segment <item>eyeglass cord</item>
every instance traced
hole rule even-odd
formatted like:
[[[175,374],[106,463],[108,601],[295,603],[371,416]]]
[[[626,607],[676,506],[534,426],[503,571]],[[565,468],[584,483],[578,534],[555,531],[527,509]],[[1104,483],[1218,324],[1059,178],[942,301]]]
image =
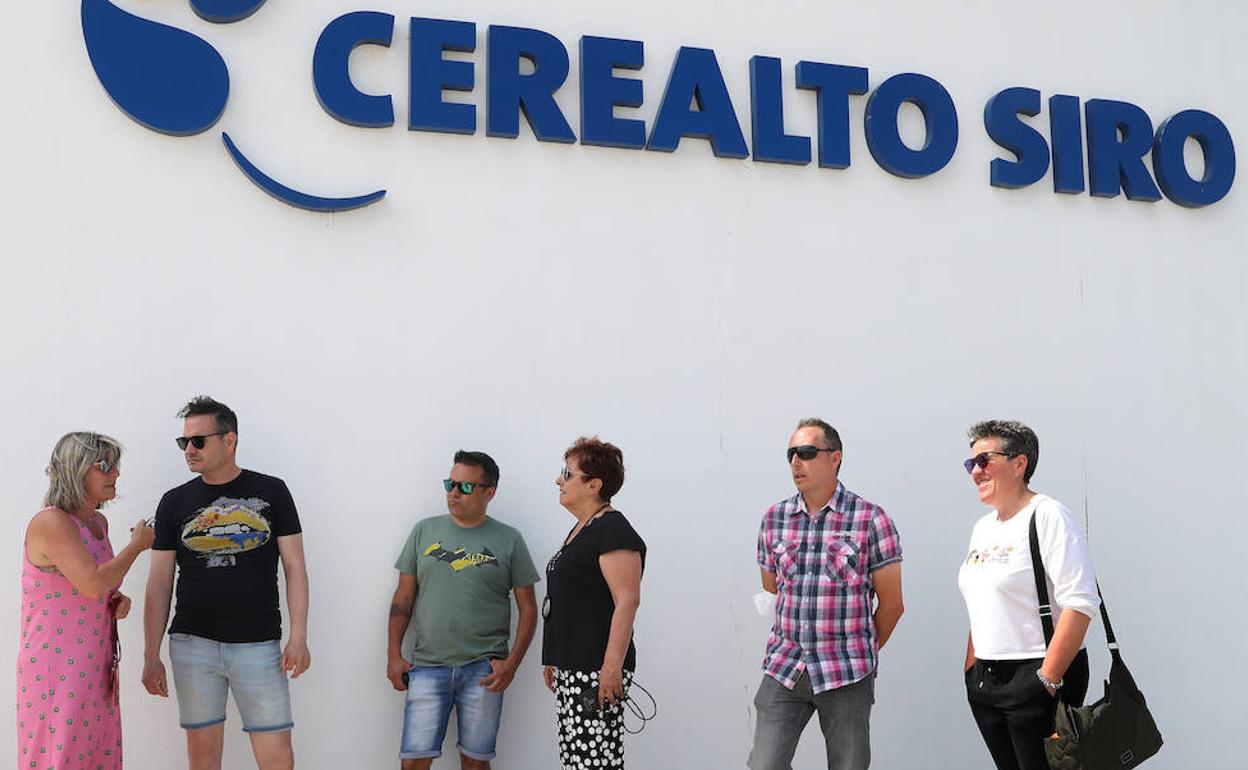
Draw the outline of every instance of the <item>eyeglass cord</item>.
[[[630,690],[639,690],[646,695],[651,704],[650,714],[648,716],[642,707],[636,704],[631,694],[621,701],[622,706],[639,719],[640,723],[636,730],[630,729],[627,722],[627,714],[621,714],[621,725],[626,732],[633,735],[639,734],[649,721],[653,720],[657,715],[657,702],[651,693],[642,686],[634,681],[630,686]]]

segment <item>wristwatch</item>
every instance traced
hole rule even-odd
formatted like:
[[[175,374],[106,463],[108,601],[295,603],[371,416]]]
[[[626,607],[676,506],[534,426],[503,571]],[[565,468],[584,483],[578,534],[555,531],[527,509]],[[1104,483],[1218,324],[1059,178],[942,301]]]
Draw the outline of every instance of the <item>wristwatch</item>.
[[[1064,679],[1060,678],[1055,682],[1046,677],[1040,669],[1037,669],[1035,673],[1038,680],[1047,688],[1057,692],[1064,684]]]

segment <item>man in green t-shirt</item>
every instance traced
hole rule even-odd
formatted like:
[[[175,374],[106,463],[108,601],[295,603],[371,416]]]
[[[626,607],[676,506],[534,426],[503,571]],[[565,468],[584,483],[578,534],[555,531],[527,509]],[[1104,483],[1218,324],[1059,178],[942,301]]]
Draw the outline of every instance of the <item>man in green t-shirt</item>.
[[[440,752],[452,708],[456,711],[462,769],[487,770],[493,757],[504,695],[534,635],[537,613],[534,585],[539,578],[521,534],[515,529],[486,515],[487,506],[494,496],[499,480],[498,466],[487,453],[457,451],[449,478],[444,481],[449,515],[426,518],[415,525],[395,565],[400,573],[390,612],[387,675],[395,689],[407,692],[400,756],[403,770],[427,770]],[[519,610],[516,637],[509,650],[511,593]],[[403,639],[410,626],[409,645],[403,649]]]

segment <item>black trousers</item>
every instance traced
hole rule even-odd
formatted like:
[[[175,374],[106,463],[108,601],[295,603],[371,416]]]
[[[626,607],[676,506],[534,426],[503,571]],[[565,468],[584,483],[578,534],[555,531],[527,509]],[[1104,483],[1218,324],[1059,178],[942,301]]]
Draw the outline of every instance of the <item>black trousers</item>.
[[[967,695],[971,710],[987,747],[998,770],[1048,770],[1042,740],[1053,733],[1058,698],[1074,706],[1082,705],[1090,681],[1087,650],[1080,650],[1063,677],[1064,683],[1054,699],[1035,675],[1044,659],[1012,660],[977,660],[966,674]]]

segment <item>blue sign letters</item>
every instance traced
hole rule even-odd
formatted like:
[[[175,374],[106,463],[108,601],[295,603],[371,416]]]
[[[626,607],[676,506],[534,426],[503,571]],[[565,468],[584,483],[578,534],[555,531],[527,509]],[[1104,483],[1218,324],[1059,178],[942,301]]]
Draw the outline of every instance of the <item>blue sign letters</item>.
[[[490,24],[484,40],[485,134],[514,140],[520,133],[522,116],[538,141],[674,153],[685,138],[702,139],[716,157],[798,165],[812,163],[812,138],[789,130],[785,118],[784,61],[760,54],[749,59],[749,144],[715,50],[682,45],[676,52],[651,125],[619,111],[640,109],[646,101],[643,80],[626,74],[642,71],[647,54],[642,41],[594,36],[581,37],[578,50],[579,139],[557,98],[573,74],[566,44],[543,30]],[[982,114],[987,135],[1010,156],[989,161],[989,183],[998,188],[1026,188],[1051,173],[1054,192],[1153,201],[1164,197],[1187,208],[1215,204],[1229,193],[1235,177],[1235,153],[1230,131],[1215,115],[1192,108],[1163,120],[1155,131],[1148,113],[1133,103],[1100,98],[1086,100],[1063,93],[1047,98],[1048,137],[1041,127],[1044,96],[1036,88],[1008,87],[988,99]],[[107,0],[82,0],[83,33],[90,59],[103,87],[122,111],[149,129],[173,135],[195,135],[212,127],[223,115],[229,91],[229,73],[223,58],[200,36],[124,12]],[[851,98],[867,95],[862,134],[874,163],[891,174],[913,180],[937,173],[953,160],[960,136],[957,109],[946,87],[928,74],[904,73],[886,77],[872,89],[867,68],[801,60],[794,67],[795,94],[813,91],[818,125],[814,139],[820,169],[845,169],[851,164]],[[476,134],[477,106],[447,99],[447,92],[473,92],[477,87],[477,36],[474,22],[412,17],[410,28],[407,128],[413,131]],[[392,95],[363,93],[350,79],[349,58],[361,45],[391,47],[397,18],[387,13],[355,10],[327,22],[311,53],[313,93],[329,117],[351,126],[376,129],[396,123]],[[340,211],[382,200],[386,190],[335,199],[297,191],[264,174],[224,132],[226,150],[246,176],[268,193],[291,205],[318,211]],[[196,13],[211,23],[243,21],[265,4],[265,0],[188,0]],[[920,111],[925,129],[921,146],[911,148],[901,139],[900,110],[908,102]],[[1184,160],[1185,147],[1195,143],[1203,158],[1203,172],[1193,176]]]
[[[1229,192],[1235,176],[1235,151],[1229,131],[1219,119],[1205,111],[1185,110],[1164,121],[1154,134],[1150,118],[1142,108],[1127,102],[1093,98],[1083,106],[1086,123],[1088,182],[1092,196],[1114,197],[1123,192],[1130,200],[1157,201],[1164,195],[1181,206],[1200,207],[1219,201]],[[1051,152],[1055,192],[1078,193],[1084,192],[1083,145],[1078,97],[1057,94],[1049,99],[1051,151],[1042,134],[1019,116],[1032,117],[1040,113],[1041,92],[1026,88],[1007,88],[990,99],[984,111],[985,128],[993,141],[1016,156],[1014,161],[998,158],[990,163],[990,184],[1000,187],[1024,187],[1041,179],[1048,167]],[[1199,180],[1190,176],[1182,155],[1187,138],[1195,139],[1203,155],[1204,172]],[[1144,161],[1150,154],[1156,182]]]

